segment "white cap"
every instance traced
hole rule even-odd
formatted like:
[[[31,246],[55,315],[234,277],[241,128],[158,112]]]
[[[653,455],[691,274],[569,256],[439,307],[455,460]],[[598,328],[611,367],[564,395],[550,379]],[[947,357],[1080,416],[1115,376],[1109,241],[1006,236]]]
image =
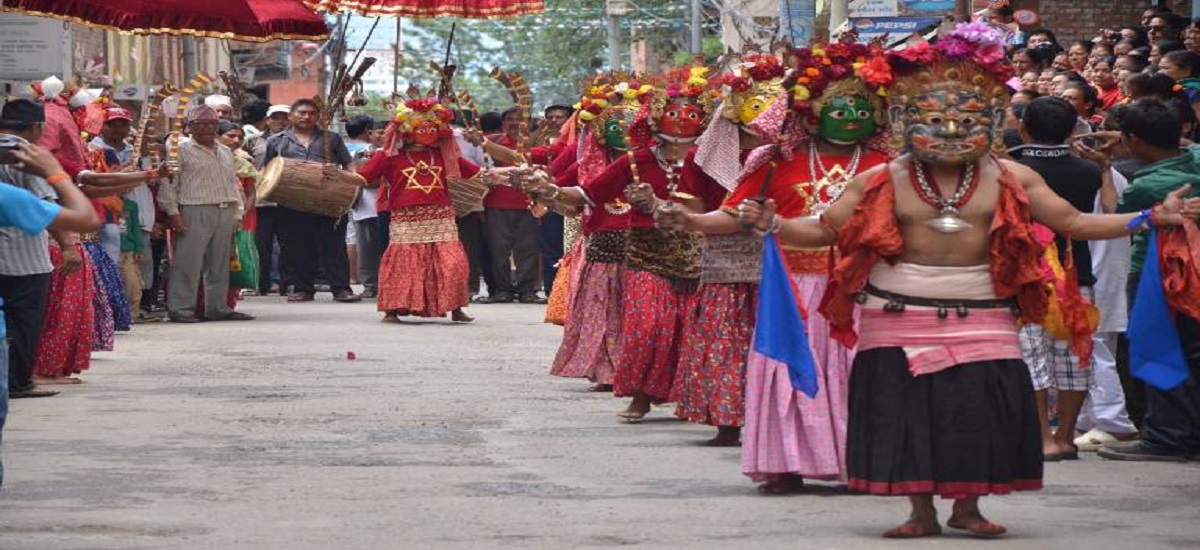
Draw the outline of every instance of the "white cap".
[[[214,108],[220,106],[232,106],[231,98],[228,96],[217,94],[213,94],[205,97],[204,104]]]
[[[281,113],[290,114],[291,108],[289,105],[273,105],[268,108],[267,115],[268,117],[272,115],[277,113]]]

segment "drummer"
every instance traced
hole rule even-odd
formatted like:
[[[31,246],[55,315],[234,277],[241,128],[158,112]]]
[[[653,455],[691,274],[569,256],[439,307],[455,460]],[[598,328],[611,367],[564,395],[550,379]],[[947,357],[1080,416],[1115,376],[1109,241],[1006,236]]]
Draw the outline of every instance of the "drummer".
[[[288,302],[306,302],[314,300],[318,261],[336,302],[359,302],[362,298],[351,290],[349,260],[345,244],[348,216],[333,217],[303,212],[279,205],[277,214],[280,227],[281,267],[285,277],[294,287],[288,297]],[[280,157],[323,163],[327,175],[334,176],[340,168],[347,168],[353,160],[339,134],[319,128],[320,108],[313,99],[299,99],[291,105],[289,117],[292,126],[268,138],[264,164]]]

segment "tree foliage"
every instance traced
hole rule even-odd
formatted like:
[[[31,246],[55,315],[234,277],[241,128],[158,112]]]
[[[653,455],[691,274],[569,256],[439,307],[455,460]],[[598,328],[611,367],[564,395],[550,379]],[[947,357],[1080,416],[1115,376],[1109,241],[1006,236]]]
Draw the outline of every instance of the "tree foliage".
[[[532,89],[536,110],[552,104],[572,104],[576,102],[584,84],[597,73],[608,69],[607,37],[605,27],[604,2],[595,0],[548,0],[546,13],[505,20],[467,20],[446,18],[423,20],[406,20],[404,27],[404,48],[403,65],[400,70],[402,91],[411,83],[424,90],[437,86],[437,74],[429,68],[429,61],[443,62],[451,26],[457,24],[449,60],[459,68],[454,83],[456,89],[469,89],[481,111],[505,109],[513,104],[502,86],[488,76],[494,66],[522,74]],[[621,41],[627,54],[631,37],[647,41],[662,59],[673,59],[680,49],[686,50],[688,27],[688,0],[631,0],[631,12],[622,20]],[[622,65],[630,66],[627,57]]]

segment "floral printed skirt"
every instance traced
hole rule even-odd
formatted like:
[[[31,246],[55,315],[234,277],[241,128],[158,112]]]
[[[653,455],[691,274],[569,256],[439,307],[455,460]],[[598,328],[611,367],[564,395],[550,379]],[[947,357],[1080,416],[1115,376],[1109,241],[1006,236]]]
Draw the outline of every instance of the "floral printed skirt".
[[[677,396],[676,415],[684,420],[716,426],[742,426],[744,419],[745,370],[751,346],[757,297],[757,285],[749,283],[716,283],[700,285],[698,293],[697,304],[681,353],[676,386]]]

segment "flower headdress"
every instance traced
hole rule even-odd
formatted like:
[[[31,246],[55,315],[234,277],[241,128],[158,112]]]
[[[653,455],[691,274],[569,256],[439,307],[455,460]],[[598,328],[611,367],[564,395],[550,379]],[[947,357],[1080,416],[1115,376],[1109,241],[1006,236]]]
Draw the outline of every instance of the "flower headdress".
[[[1013,69],[1006,59],[1003,35],[999,31],[984,23],[960,23],[950,32],[938,38],[935,44],[925,41],[909,45],[901,50],[888,52],[887,57],[892,66],[895,80],[891,102],[895,105],[905,105],[912,95],[939,87],[972,88],[989,104],[998,105],[1007,99],[1009,93],[1004,83],[1013,77]]]
[[[410,88],[409,93],[410,98],[397,106],[396,110],[384,133],[382,150],[388,155],[396,154],[398,148],[412,141],[412,133],[421,122],[434,122],[438,124],[438,134],[440,139],[437,146],[442,158],[447,179],[458,179],[460,175],[458,160],[461,155],[450,124],[454,117],[453,112],[434,97],[421,97]]]
[[[725,99],[722,105],[721,114],[724,118],[736,123],[743,103],[748,99],[757,96],[773,97],[784,91],[783,82],[785,74],[785,68],[778,58],[769,54],[751,54],[743,57],[740,63],[735,64],[728,73],[721,76],[719,82],[723,86]]]
[[[395,125],[400,137],[406,141],[411,139],[413,130],[423,122],[432,122],[437,124],[439,128],[439,137],[444,138],[453,137],[453,132],[449,125],[454,117],[453,112],[439,102],[435,97],[409,99],[398,105],[394,116],[391,122]]]
[[[882,97],[887,97],[887,87],[893,83],[892,71],[881,46],[847,42],[834,42],[827,44],[815,44],[810,48],[801,48],[793,51],[790,60],[794,69],[787,82],[791,96],[793,109],[813,123],[816,115],[821,112],[829,101],[839,97],[864,96],[875,105],[877,123],[882,125],[884,121]]]
[[[634,77],[617,80],[592,87],[581,100],[579,106],[581,120],[591,125],[594,130],[601,132],[608,120],[614,116],[628,117],[630,113],[636,113],[651,98],[654,87]]]
[[[690,66],[673,70],[664,75],[664,87],[656,91],[650,101],[650,124],[653,125],[655,120],[661,117],[666,106],[670,101],[677,101],[698,106],[702,109],[705,115],[705,125],[713,113],[715,103],[721,96],[720,92],[706,76],[709,70],[706,66]]]

